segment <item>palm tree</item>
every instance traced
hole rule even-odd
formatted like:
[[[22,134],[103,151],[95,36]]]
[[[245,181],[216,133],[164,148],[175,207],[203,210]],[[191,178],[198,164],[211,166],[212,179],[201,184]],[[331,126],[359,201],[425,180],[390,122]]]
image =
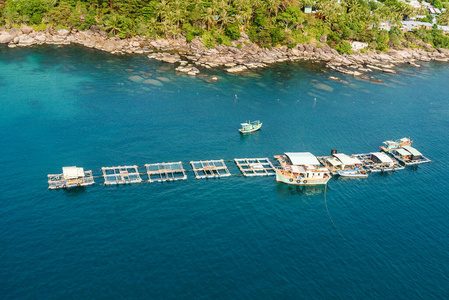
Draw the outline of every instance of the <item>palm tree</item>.
[[[325,22],[331,24],[336,22],[339,16],[342,12],[342,8],[339,3],[335,0],[324,0],[326,1],[319,2],[317,3],[318,11],[319,13],[325,17]]]
[[[209,30],[212,23],[215,19],[215,17],[213,13],[213,11],[211,7],[209,7],[204,10],[203,9],[202,16],[202,21],[204,21],[207,25],[207,29]]]
[[[105,20],[105,29],[109,31],[114,35],[121,31],[120,24],[120,22],[115,13],[114,13]]]
[[[279,4],[280,6],[279,0],[267,0],[267,7],[271,15],[274,11],[275,16],[277,17],[279,10]]]

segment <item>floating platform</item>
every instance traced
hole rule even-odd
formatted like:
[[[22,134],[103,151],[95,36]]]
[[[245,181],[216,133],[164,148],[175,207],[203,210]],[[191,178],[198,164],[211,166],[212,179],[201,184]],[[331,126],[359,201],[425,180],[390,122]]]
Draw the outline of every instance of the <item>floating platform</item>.
[[[129,166],[107,167],[102,167],[102,171],[104,179],[104,184],[107,185],[129,184],[134,183],[141,183],[142,180],[138,171],[138,166]]]
[[[347,155],[343,153],[338,153],[333,148],[331,156],[322,156],[317,158],[322,165],[329,169],[332,175],[336,175],[343,171],[352,171],[356,169],[356,168],[363,169],[363,162],[359,159],[353,155]]]
[[[206,161],[191,161],[190,163],[192,167],[195,174],[196,179],[213,178],[229,177],[231,175],[226,165],[223,160],[208,160]]]
[[[410,146],[402,146],[404,147],[390,151],[389,154],[390,155],[407,166],[408,165],[417,165],[419,164],[431,162],[431,160],[426,157],[425,157],[416,149]]]
[[[238,159],[234,159],[237,166],[240,170],[244,176],[248,177],[259,176],[276,176],[276,170],[268,158],[246,158]]]
[[[148,164],[144,164],[147,171],[148,178],[149,178],[148,182],[163,182],[167,181],[186,180],[187,176],[183,167],[182,162],[175,162],[171,163],[164,163]]]
[[[48,179],[49,189],[55,189],[68,188],[80,186],[86,186],[95,184],[91,170],[85,172],[83,168],[79,168],[75,166],[69,167],[62,167],[63,173],[61,174],[49,174]]]
[[[384,172],[401,170],[405,168],[394,158],[382,152],[373,152],[366,154],[358,154],[352,155],[358,158],[363,164],[363,168],[368,171],[373,172]]]

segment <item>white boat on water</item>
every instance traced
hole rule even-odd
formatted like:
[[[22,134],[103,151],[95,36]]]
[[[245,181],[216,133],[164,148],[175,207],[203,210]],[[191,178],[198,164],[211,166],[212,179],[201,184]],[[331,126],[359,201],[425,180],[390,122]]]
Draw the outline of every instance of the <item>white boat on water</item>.
[[[291,152],[276,156],[275,157],[281,165],[281,169],[276,169],[276,181],[292,185],[326,185],[331,176],[329,169],[323,167],[315,156],[309,152],[297,152],[293,153]]]
[[[255,132],[261,128],[263,123],[258,120],[256,121],[244,123],[241,123],[242,128],[238,130],[243,134]]]
[[[367,178],[368,176],[368,172],[366,171],[362,171],[357,168],[356,168],[353,170],[339,171],[337,174],[342,177],[355,178]]]
[[[414,141],[409,138],[404,137],[404,138],[394,141],[388,140],[390,141],[385,141],[383,142],[384,146],[380,146],[381,150],[385,152],[389,152],[394,150],[399,149],[405,146],[410,146],[413,142]]]

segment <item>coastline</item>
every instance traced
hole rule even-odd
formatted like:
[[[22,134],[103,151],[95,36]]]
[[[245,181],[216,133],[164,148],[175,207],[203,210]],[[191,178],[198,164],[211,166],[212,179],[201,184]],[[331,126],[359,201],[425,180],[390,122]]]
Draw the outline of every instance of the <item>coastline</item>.
[[[392,49],[384,53],[367,52],[363,54],[359,52],[352,54],[340,54],[334,49],[323,43],[313,44],[298,44],[294,47],[289,49],[285,46],[270,49],[262,48],[250,41],[247,35],[243,34],[238,40],[232,41],[232,46],[220,45],[208,50],[203,44],[201,38],[197,37],[188,43],[184,35],[174,38],[158,39],[136,36],[132,38],[122,39],[116,37],[109,37],[107,33],[92,25],[90,30],[82,31],[61,29],[56,31],[49,29],[45,31],[35,31],[31,27],[23,26],[19,29],[15,28],[8,31],[0,31],[0,43],[6,44],[10,47],[27,46],[46,44],[56,44],[65,45],[73,43],[115,54],[148,54],[148,58],[170,63],[180,63],[176,70],[194,76],[200,72],[197,66],[209,69],[218,67],[223,68],[230,73],[237,73],[250,69],[267,67],[267,65],[280,62],[302,60],[312,60],[324,62],[327,67],[338,72],[369,79],[366,74],[376,70],[388,73],[395,73],[394,67],[398,64],[406,63],[419,68],[418,61],[433,61],[449,62],[449,49],[434,49],[431,45],[421,43],[421,49],[407,49],[398,50]],[[339,80],[331,75],[330,79]]]

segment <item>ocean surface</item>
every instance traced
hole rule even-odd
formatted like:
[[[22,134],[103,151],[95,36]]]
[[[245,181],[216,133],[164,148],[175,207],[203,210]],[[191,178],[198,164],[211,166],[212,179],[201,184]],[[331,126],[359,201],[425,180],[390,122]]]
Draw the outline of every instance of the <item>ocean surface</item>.
[[[144,55],[115,55],[76,46],[43,46],[11,49],[0,46],[0,180],[0,298],[5,299],[415,299],[444,299],[449,297],[449,171],[449,65],[444,63],[420,63],[423,67],[397,66],[397,74],[371,73],[374,77],[386,83],[375,83],[325,70],[322,64],[309,62],[284,63],[238,75],[227,74],[220,70],[203,70],[198,78],[175,73],[175,66],[151,60]],[[377,152],[382,141],[411,136],[414,146],[431,159],[431,163],[387,174],[374,174],[365,179],[330,179],[327,188],[302,188],[276,183],[273,177],[247,178],[239,176],[218,179],[196,180],[190,171],[186,181],[118,186],[97,185],[67,190],[48,190],[47,175],[61,173],[63,166],[79,166],[100,175],[100,167],[179,161],[188,169],[191,160],[225,159],[232,175],[241,175],[232,160],[236,158],[266,157],[296,151],[309,151],[317,155],[328,155],[333,148],[347,154]],[[241,122],[257,119],[264,121],[263,129],[243,137],[237,132]],[[328,80],[331,75],[345,79],[345,83]],[[218,76],[218,82],[209,82],[212,75]]]

